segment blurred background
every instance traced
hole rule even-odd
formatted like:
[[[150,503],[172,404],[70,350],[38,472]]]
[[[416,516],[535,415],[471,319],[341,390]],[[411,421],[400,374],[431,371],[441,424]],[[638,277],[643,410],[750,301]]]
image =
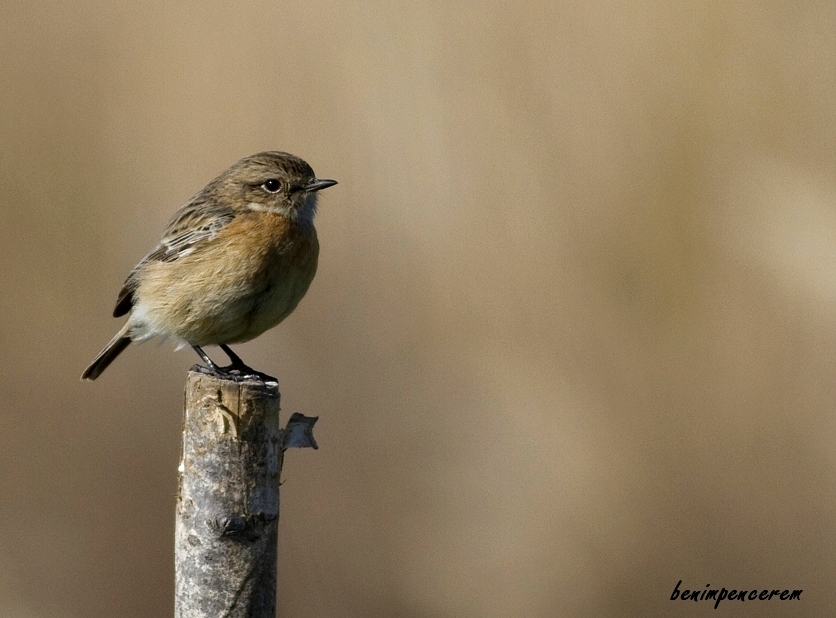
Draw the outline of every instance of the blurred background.
[[[293,451],[285,460],[280,545],[280,615],[302,617],[703,616],[713,605],[669,600],[674,588],[804,589],[801,602],[726,602],[740,616],[823,616],[834,610],[836,475],[836,4],[829,2],[453,2],[75,2],[5,0],[0,8],[0,343],[3,353],[0,445],[0,617],[168,617],[173,611],[173,530],[183,386],[196,354],[153,343],[132,347],[95,383],[80,383],[81,371],[122,324],[109,315],[131,267],[154,245],[171,214],[210,179],[244,155],[267,149],[292,151],[339,185],[322,193],[317,224],[322,248],[318,276],[296,312],[279,327],[237,350],[251,365],[280,378],[284,419],[294,410],[318,417],[319,451]]]

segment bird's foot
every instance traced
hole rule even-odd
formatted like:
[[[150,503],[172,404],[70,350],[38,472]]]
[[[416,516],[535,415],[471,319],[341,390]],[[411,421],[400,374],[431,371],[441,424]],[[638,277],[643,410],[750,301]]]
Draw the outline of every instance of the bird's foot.
[[[226,366],[219,366],[214,364],[211,367],[197,364],[192,367],[192,370],[203,374],[212,376],[237,382],[241,382],[254,380],[265,383],[278,383],[278,379],[263,372],[257,371],[245,365],[241,366],[233,364]]]
[[[198,346],[192,346],[206,364],[206,366],[198,365],[193,366],[192,370],[208,375],[239,382],[254,380],[265,383],[274,383],[278,384],[278,380],[274,377],[262,372],[257,371],[246,365],[228,346],[221,344],[220,346],[229,357],[232,362],[227,366],[219,366],[213,362],[203,350]]]

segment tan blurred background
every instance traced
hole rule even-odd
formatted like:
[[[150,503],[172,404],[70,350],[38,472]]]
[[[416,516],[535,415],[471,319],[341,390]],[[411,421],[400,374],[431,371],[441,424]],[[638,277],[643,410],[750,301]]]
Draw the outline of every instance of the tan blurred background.
[[[704,616],[712,605],[668,601],[674,586],[804,589],[801,602],[725,602],[736,616],[823,616],[833,612],[836,569],[836,110],[836,3],[382,2],[28,2],[5,0],[0,11],[0,344],[3,352],[0,462],[0,617],[168,617],[173,607],[173,526],[184,373],[197,356],[152,343],[132,348],[95,384],[79,382],[80,372],[121,324],[109,316],[126,273],[153,245],[173,211],[219,172],[244,155],[271,148],[307,158],[319,175],[341,181],[323,194],[317,224],[322,246],[319,275],[296,313],[278,328],[237,350],[254,366],[280,376],[284,411],[318,415],[319,451],[294,452],[286,459],[280,546],[280,615],[300,617]]]

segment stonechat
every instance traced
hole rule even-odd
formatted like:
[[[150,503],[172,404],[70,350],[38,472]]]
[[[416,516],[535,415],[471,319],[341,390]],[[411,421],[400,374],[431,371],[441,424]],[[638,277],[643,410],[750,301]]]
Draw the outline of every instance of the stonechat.
[[[191,345],[206,365],[206,372],[233,378],[266,377],[252,370],[229,348],[229,344],[249,341],[282,321],[294,310],[308,289],[317,269],[319,246],[313,222],[316,211],[318,191],[337,184],[335,180],[317,179],[311,167],[304,160],[284,152],[263,152],[242,159],[212,181],[185,204],[169,221],[157,246],[134,267],[119,293],[113,317],[128,316],[126,323],[83,373],[82,380],[95,380],[129,344],[157,336],[174,338],[180,345]],[[219,345],[230,358],[231,364],[223,368],[215,364],[201,347]]]

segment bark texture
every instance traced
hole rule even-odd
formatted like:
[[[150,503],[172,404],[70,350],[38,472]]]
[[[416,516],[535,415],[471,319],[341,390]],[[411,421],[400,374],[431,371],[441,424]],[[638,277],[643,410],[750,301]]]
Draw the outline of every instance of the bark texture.
[[[277,563],[277,539],[279,512],[279,483],[282,459],[282,433],[279,428],[279,393],[277,384],[252,381],[240,383],[190,371],[186,389],[182,456],[180,466],[175,537],[175,618],[275,618]]]

